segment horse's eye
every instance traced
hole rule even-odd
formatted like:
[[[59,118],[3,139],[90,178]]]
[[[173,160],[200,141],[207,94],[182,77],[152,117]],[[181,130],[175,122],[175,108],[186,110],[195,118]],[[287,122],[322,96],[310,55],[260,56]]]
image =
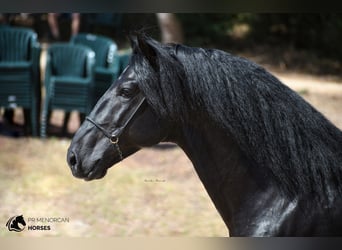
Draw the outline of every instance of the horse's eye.
[[[134,93],[134,90],[129,88],[123,88],[124,89],[121,89],[119,94],[121,94],[119,95],[126,98],[130,98],[133,97]]]

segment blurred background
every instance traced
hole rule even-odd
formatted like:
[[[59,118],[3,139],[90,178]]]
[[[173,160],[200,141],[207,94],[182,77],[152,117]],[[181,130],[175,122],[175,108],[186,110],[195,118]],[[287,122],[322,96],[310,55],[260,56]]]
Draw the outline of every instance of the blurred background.
[[[187,157],[176,145],[165,143],[140,151],[109,170],[104,179],[86,183],[72,176],[65,159],[70,141],[89,109],[127,64],[131,52],[127,35],[135,31],[141,31],[164,43],[172,42],[181,43],[191,46],[220,49],[247,58],[260,64],[301,95],[342,130],[342,46],[342,14],[284,14],[223,13],[217,14],[183,14],[161,13],[139,14],[111,13],[1,13],[0,18],[0,225],[0,236],[14,235],[5,226],[10,217],[23,214],[27,218],[68,218],[67,222],[44,223],[51,226],[51,230],[31,231],[25,230],[15,236],[83,236],[87,237],[100,236],[227,236],[227,230]],[[91,49],[85,51],[87,59],[94,52],[96,61],[85,59],[94,69],[89,88],[84,90],[83,98],[90,102],[75,101],[78,97],[70,87],[69,96],[57,96],[58,89],[52,91],[50,76],[59,77],[56,72],[61,70],[51,63],[54,57],[53,50],[58,43],[72,48],[82,43]],[[30,68],[26,73],[22,62],[15,70],[13,65],[16,60],[10,53],[18,54],[21,50],[26,51],[22,57]],[[20,36],[12,29],[24,29],[23,34],[29,30],[30,43],[22,45]],[[8,94],[12,85],[14,90],[25,89],[8,82],[28,86],[26,93]],[[80,76],[76,76],[65,85],[65,92]],[[71,59],[70,54],[65,54],[66,58]],[[20,101],[27,98],[30,102]]]

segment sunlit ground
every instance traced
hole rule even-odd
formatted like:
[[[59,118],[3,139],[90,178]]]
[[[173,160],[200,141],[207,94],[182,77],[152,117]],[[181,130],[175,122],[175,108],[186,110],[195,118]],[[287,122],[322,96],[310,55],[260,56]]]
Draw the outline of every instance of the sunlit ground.
[[[35,139],[12,139],[0,137],[1,152],[0,159],[0,197],[1,201],[0,210],[0,235],[14,234],[4,226],[10,216],[23,214],[27,221],[27,217],[66,217],[70,219],[69,223],[47,223],[52,227],[50,231],[24,231],[18,235],[25,236],[58,235],[81,236],[154,236],[223,236],[228,232],[198,179],[190,163],[179,148],[165,149],[147,149],[126,160],[110,170],[105,178],[98,181],[86,182],[73,177],[65,162],[65,154],[70,140],[50,139],[46,141]]]

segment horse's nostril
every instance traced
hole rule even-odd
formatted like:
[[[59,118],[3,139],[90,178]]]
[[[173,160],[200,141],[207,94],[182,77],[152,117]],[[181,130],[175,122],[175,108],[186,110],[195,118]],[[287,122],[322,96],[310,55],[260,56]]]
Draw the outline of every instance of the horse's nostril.
[[[77,162],[76,156],[74,152],[70,152],[68,159],[69,164],[70,166],[74,166],[78,163]]]

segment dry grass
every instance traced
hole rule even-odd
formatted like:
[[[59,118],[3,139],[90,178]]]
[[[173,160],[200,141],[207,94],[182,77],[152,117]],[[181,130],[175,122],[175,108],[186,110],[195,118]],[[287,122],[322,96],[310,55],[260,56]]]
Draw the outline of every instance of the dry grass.
[[[87,182],[74,178],[65,162],[66,152],[70,139],[51,138],[46,140],[27,138],[14,139],[1,136],[0,144],[0,236],[7,236],[15,234],[6,229],[5,224],[8,218],[14,215],[24,214],[24,218],[33,217],[70,217],[70,223],[53,223],[50,231],[25,231],[15,235],[20,236],[81,236],[85,237],[100,236],[227,236],[227,230],[197,176],[190,162],[178,147],[156,147],[143,150],[130,157],[110,170],[105,178],[97,181]],[[288,85],[303,94],[303,96],[338,126],[342,129],[342,85],[331,82],[322,83],[323,79],[303,77],[302,75],[277,75]],[[61,125],[61,115],[57,111],[52,120],[57,125]],[[74,131],[77,127],[74,122],[70,129]]]
[[[49,139],[45,141],[30,138],[12,139],[0,136],[0,180],[0,193],[1,205],[0,221],[3,226],[10,216],[24,214],[24,218],[33,217],[70,217],[70,223],[54,223],[51,231],[25,231],[19,236],[44,236],[48,235],[69,236],[214,236],[225,236],[227,231],[187,158],[177,146],[166,150],[155,148],[143,150],[110,170],[105,178],[99,181],[87,182],[73,178],[65,162],[65,155],[70,140]],[[4,236],[14,234],[1,225],[0,235]]]

